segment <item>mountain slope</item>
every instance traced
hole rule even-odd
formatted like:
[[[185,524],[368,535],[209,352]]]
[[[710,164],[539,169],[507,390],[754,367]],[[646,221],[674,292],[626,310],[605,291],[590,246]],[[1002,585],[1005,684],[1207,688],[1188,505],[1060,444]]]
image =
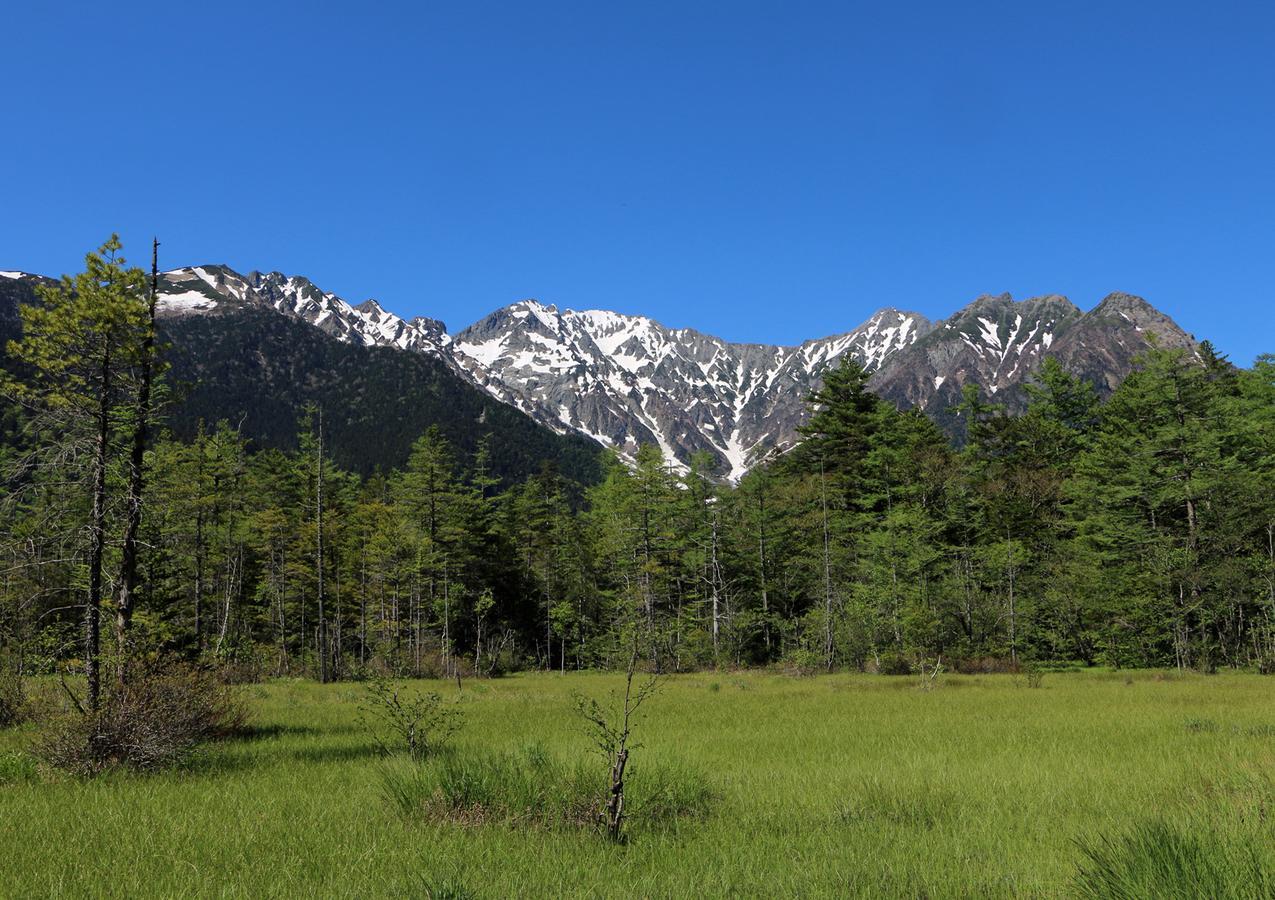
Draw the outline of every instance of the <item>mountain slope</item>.
[[[298,418],[308,403],[323,405],[328,448],[339,466],[365,475],[405,464],[413,441],[435,424],[462,456],[472,457],[484,435],[490,435],[491,472],[506,485],[526,478],[549,461],[574,482],[589,484],[601,477],[601,448],[586,436],[557,434],[469,383],[443,358],[424,352],[404,352],[388,338],[388,346],[367,346],[313,325],[300,316],[262,302],[257,286],[227,270],[201,266],[207,276],[165,278],[159,331],[175,402],[166,410],[165,423],[178,437],[193,438],[201,419],[209,424],[226,419],[260,447],[295,448]],[[20,337],[17,304],[35,302],[34,286],[45,278],[0,276],[0,339]],[[295,296],[305,301],[307,288],[294,281]]]
[[[199,331],[192,323],[230,314],[265,313],[323,334],[348,347],[402,351],[434,362],[433,378],[449,375],[520,411],[561,435],[584,435],[629,457],[644,443],[659,444],[672,464],[683,468],[695,453],[707,454],[711,468],[726,479],[737,480],[763,451],[795,442],[806,413],[805,402],[828,368],[849,357],[871,371],[870,388],[901,407],[919,407],[956,437],[963,431],[951,410],[966,383],[978,384],[986,397],[1018,412],[1025,404],[1024,385],[1048,355],[1108,394],[1130,372],[1135,356],[1151,345],[1194,348],[1194,339],[1140,297],[1113,293],[1088,313],[1057,294],[1016,301],[1007,294],[981,297],[938,324],[910,312],[885,307],[853,331],[792,346],[732,343],[691,329],[672,329],[645,317],[598,310],[572,311],[528,299],[497,310],[454,336],[435,318],[401,319],[371,299],[356,306],[300,277],[277,272],[240,274],[220,264],[178,269],[163,275],[160,313],[170,331]],[[395,417],[408,414],[379,392]],[[9,272],[0,282],[25,283],[30,280]],[[257,348],[267,356],[287,351],[287,347]]]
[[[1111,294],[1092,310],[1084,313],[1063,296],[1051,295],[1017,301],[1007,294],[980,297],[932,329],[924,338],[893,355],[869,380],[870,389],[901,407],[918,407],[955,435],[961,432],[951,408],[959,402],[964,384],[978,384],[986,398],[1018,413],[1026,406],[1024,386],[1046,357],[1056,357],[1066,369],[1093,383],[1103,397],[1109,394],[1132,369],[1135,356],[1151,347],[1152,335],[1161,347],[1195,348],[1195,340],[1144,300],[1127,294]]]
[[[412,442],[434,424],[463,456],[472,458],[482,437],[489,434],[492,472],[507,484],[533,474],[548,460],[568,477],[586,485],[600,478],[600,447],[580,435],[559,435],[463,381],[441,360],[388,347],[365,347],[338,341],[302,322],[259,309],[244,309],[228,315],[166,318],[161,321],[161,335],[168,344],[169,377],[180,398],[168,418],[177,435],[191,438],[199,420],[238,423],[259,445],[286,448],[296,447],[296,421],[307,403],[322,404],[332,457],[344,468],[364,474],[405,464]]]
[[[597,310],[564,310],[526,300],[495,312],[456,336],[453,353],[479,383],[512,393],[511,402],[589,435],[629,456],[643,443],[658,443],[674,464],[685,464],[694,453],[708,453],[718,472],[734,479],[743,474],[754,451],[792,441],[805,413],[804,402],[826,369],[847,355],[872,369],[931,328],[928,321],[916,314],[886,308],[852,332],[791,347],[732,343],[689,329],[670,329],[648,318]]]
[[[404,349],[434,357],[474,385],[562,434],[585,434],[630,457],[643,442],[661,445],[672,465],[685,465],[694,453],[708,453],[715,471],[732,479],[743,475],[754,452],[792,442],[805,413],[804,399],[817,387],[821,373],[847,355],[872,369],[928,331],[932,324],[917,314],[885,308],[852,332],[790,347],[730,343],[689,329],[670,329],[650,319],[598,310],[570,311],[528,300],[502,308],[452,338],[438,320],[419,318],[406,321],[386,311],[373,299],[356,306],[301,277],[255,272],[243,276],[224,266],[204,265],[164,273],[160,309],[165,319],[181,319],[250,308],[268,309],[309,324],[347,343]]]

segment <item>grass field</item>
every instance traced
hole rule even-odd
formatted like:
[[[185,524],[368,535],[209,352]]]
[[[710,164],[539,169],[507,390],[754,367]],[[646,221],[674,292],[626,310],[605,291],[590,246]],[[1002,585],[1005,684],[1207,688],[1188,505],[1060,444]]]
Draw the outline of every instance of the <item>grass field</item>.
[[[639,720],[635,782],[655,764],[700,772],[715,795],[708,815],[659,826],[634,821],[629,844],[617,846],[582,828],[443,823],[406,815],[384,794],[387,765],[358,722],[359,686],[285,682],[246,687],[257,735],[212,746],[180,771],[148,776],[117,774],[86,782],[37,772],[20,750],[31,735],[20,729],[0,733],[0,896],[648,896],[1067,896],[1075,892],[1085,844],[1118,852],[1124,835],[1150,827],[1153,845],[1181,840],[1208,865],[1275,869],[1275,681],[1247,675],[1185,676],[1145,673],[1051,673],[1038,689],[1006,676],[948,677],[927,692],[912,678],[838,675],[805,679],[758,673],[693,675],[669,679]],[[467,718],[451,752],[473,757],[536,745],[565,761],[587,752],[588,741],[570,703],[573,691],[603,698],[622,683],[620,676],[531,674],[465,684],[459,699]],[[455,698],[455,685],[425,684]]]

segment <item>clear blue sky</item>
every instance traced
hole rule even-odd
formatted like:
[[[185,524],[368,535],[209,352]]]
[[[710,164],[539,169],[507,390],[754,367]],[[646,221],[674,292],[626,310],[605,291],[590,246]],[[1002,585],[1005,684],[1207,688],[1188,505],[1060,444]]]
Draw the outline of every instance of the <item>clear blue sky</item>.
[[[1243,364],[1275,346],[1275,3],[1056,3],[646,2],[642,3],[171,3],[13,4],[6,6],[0,182],[0,267],[56,273],[76,269],[83,252],[117,229],[140,263],[152,232],[160,235],[165,266],[210,262],[304,274],[355,302],[373,295],[397,313],[439,316],[454,330],[517,298],[641,313],[732,339],[787,343],[849,329],[887,303],[942,317],[980,293],[1064,293],[1085,309],[1114,289],[1139,293]]]

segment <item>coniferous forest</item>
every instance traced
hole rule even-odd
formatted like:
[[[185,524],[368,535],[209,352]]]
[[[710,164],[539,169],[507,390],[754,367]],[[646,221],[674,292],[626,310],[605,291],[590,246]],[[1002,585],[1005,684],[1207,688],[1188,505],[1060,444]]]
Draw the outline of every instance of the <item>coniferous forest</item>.
[[[75,665],[97,683],[100,660],[170,656],[216,661],[255,673],[346,679],[372,672],[469,677],[524,668],[567,670],[622,666],[630,637],[657,672],[776,665],[795,670],[907,671],[933,664],[983,671],[1050,665],[1275,669],[1275,356],[1242,370],[1211,350],[1150,350],[1109,399],[1046,359],[1022,415],[1009,415],[969,385],[956,412],[964,430],[958,446],[920,413],[898,410],[866,390],[866,373],[851,362],[827,373],[798,446],[759,461],[738,485],[724,485],[703,458],[681,472],[650,445],[631,462],[604,460],[600,478],[569,478],[549,463],[517,484],[492,474],[503,436],[491,431],[462,453],[434,426],[417,435],[402,469],[361,475],[339,465],[321,401],[295,409],[295,450],[263,449],[244,439],[234,422],[201,420],[178,440],[166,423],[183,400],[167,388],[147,272],[121,265],[114,240],[88,259],[87,272],[42,291],[40,303],[22,307],[23,336],[10,344],[5,384],[0,642],[11,665],[30,675]]]
[[[0,274],[0,898],[294,898],[834,900],[1275,900],[1275,202],[1275,3],[310,3],[140,4],[7,4]]]

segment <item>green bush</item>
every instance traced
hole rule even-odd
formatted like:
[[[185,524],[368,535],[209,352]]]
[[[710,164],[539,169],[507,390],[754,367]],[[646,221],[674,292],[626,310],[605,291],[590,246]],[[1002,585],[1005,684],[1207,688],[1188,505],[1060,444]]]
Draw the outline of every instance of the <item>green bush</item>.
[[[414,760],[419,761],[440,748],[462,725],[462,711],[454,705],[445,704],[441,696],[435,692],[413,694],[406,685],[397,684],[380,675],[372,675],[368,680],[362,708],[363,724],[386,755],[403,750]]]
[[[897,653],[889,653],[881,656],[878,665],[878,674],[892,676],[909,676],[915,673],[912,663],[905,655]]]
[[[789,653],[785,660],[784,668],[790,674],[803,677],[812,676],[827,670],[826,661],[822,655],[812,650],[801,648],[796,648]]]

